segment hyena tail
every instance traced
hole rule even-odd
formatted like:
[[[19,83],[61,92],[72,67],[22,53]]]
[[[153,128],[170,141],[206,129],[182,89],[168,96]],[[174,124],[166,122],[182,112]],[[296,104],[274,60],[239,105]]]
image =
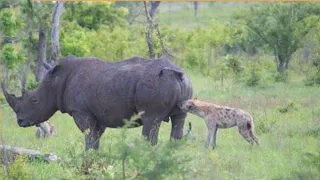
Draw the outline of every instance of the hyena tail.
[[[251,122],[247,122],[247,129],[251,131],[252,129],[252,123]]]
[[[191,135],[192,127],[191,122],[188,123],[189,127],[186,132],[185,136],[190,136]]]

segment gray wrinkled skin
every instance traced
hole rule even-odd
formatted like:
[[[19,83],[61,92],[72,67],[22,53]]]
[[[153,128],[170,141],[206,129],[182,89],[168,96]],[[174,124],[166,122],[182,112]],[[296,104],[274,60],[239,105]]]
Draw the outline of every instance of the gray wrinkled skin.
[[[87,58],[65,57],[54,67],[48,70],[44,78],[37,89],[31,92],[27,92],[18,98],[13,95],[8,94],[2,82],[2,89],[7,101],[17,115],[17,120],[20,127],[27,127],[36,125],[49,119],[58,110],[63,113],[67,113],[73,117],[78,128],[83,132],[88,129],[90,130],[86,137],[86,151],[90,148],[98,149],[99,145],[99,140],[106,127],[112,128],[123,127],[126,121],[135,114],[139,114],[140,116],[131,127],[143,126],[142,133],[153,145],[157,144],[157,140],[160,124],[163,121],[168,122],[170,117],[172,125],[171,136],[174,139],[181,139],[183,135],[183,129],[186,113],[176,105],[192,97],[192,87],[190,81],[181,69],[165,58],[150,60],[137,57],[118,62],[111,63],[105,62],[95,58]]]

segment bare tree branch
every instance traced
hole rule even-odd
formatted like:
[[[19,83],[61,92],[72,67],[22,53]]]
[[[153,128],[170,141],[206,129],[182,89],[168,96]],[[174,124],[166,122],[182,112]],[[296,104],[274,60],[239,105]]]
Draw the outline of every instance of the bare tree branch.
[[[64,2],[56,2],[56,5],[53,13],[52,28],[52,45],[51,58],[50,62],[52,65],[56,63],[57,57],[59,53],[59,31],[60,17],[62,13],[64,5]]]
[[[155,56],[152,45],[152,40],[153,28],[153,24],[152,19],[150,15],[148,10],[146,1],[144,1],[144,3],[145,11],[148,23],[148,27],[146,28],[148,28],[146,32],[146,39],[149,52],[149,56],[150,58],[154,58]]]
[[[159,24],[154,22],[154,14],[151,15],[148,10],[146,2],[144,0],[144,3],[145,11],[148,23],[148,29],[146,33],[147,45],[148,45],[149,53],[150,58],[154,58],[155,56],[154,51],[152,45],[152,38],[153,28],[156,28],[158,38],[159,38],[162,49],[162,53],[170,57],[172,57],[174,56],[170,53],[168,51],[165,47],[164,43],[163,42],[163,37],[160,30],[159,25]],[[153,8],[156,7],[158,7],[160,2],[155,3],[154,1],[154,5]],[[153,9],[153,13],[156,11],[155,10],[155,9]]]

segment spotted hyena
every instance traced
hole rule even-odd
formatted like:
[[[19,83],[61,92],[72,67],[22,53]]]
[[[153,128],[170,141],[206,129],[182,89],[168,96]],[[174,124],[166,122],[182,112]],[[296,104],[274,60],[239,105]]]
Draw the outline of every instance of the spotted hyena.
[[[56,130],[54,125],[48,121],[46,121],[44,122],[39,124],[39,128],[38,126],[36,132],[36,137],[40,138],[44,138],[52,136],[56,136]]]
[[[247,140],[252,146],[254,142],[259,146],[259,139],[254,134],[254,129],[253,118],[249,113],[244,111],[240,109],[223,106],[218,105],[210,103],[195,99],[191,99],[183,102],[180,106],[181,109],[188,112],[203,118],[205,119],[208,130],[208,133],[206,143],[207,148],[211,142],[214,149],[216,146],[216,136],[218,128],[230,128],[236,126],[238,127],[239,132],[245,140]]]

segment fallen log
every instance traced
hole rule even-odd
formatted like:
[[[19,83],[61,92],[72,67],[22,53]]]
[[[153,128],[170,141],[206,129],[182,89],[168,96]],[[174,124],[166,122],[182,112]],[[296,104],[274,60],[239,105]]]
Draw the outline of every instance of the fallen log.
[[[38,159],[43,160],[47,162],[57,162],[61,160],[58,156],[52,153],[44,154],[39,151],[34,150],[30,149],[26,149],[18,147],[2,145],[0,145],[1,160],[3,163],[12,162],[18,157],[16,156],[22,155],[26,156],[29,158],[34,159]]]

